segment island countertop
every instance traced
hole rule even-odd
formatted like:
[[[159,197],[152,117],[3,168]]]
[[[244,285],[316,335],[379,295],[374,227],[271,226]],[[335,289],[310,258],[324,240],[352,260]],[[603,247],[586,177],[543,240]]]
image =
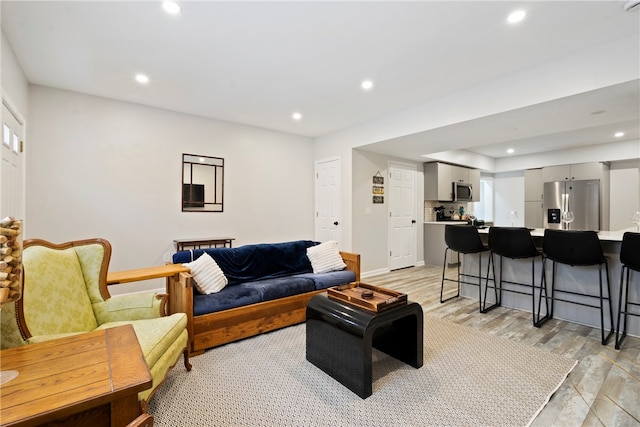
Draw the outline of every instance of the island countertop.
[[[630,228],[614,231],[607,231],[603,230],[597,232],[598,236],[601,241],[616,242],[621,242],[625,232],[636,232],[636,227],[630,227]],[[538,228],[531,230],[531,237],[544,237],[545,228]],[[488,228],[484,229],[480,229],[478,230],[480,234],[488,234],[489,230]]]

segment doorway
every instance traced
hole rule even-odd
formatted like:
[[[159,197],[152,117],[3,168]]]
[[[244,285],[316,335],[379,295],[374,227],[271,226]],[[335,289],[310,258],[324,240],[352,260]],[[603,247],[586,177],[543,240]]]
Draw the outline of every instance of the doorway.
[[[341,242],[341,160],[338,158],[316,162],[315,167],[315,240],[322,242],[333,240]]]
[[[416,197],[416,177],[417,173],[415,165],[396,163],[389,163],[389,196],[388,213],[389,217],[388,228],[389,254],[388,265],[391,270],[414,266],[416,262],[417,220]]]

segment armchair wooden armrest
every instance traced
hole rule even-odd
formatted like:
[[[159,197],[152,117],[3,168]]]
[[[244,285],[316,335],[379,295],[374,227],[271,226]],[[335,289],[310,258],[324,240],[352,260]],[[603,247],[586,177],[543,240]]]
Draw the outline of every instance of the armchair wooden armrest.
[[[348,252],[340,251],[340,254],[342,258],[344,263],[347,265],[347,269],[354,272],[356,276],[355,282],[360,282],[360,254],[352,253]]]
[[[189,273],[190,269],[180,264],[166,264],[166,265],[114,272],[109,272],[107,275],[106,285],[114,285],[154,279],[159,278],[166,278],[166,290],[167,294],[158,294],[158,298],[162,298],[162,315],[171,314],[179,311],[171,310],[171,302],[168,296],[171,282],[178,281],[178,274],[185,272]]]
[[[186,272],[182,270],[178,275],[167,278],[167,291],[169,298],[168,309],[170,314],[177,313],[185,313],[187,317],[187,327],[190,343],[193,343],[194,331],[193,299],[192,278],[189,269]]]
[[[161,266],[156,266],[139,269],[128,270],[116,272],[109,272],[107,275],[107,285],[110,285],[133,282],[166,277],[171,277],[183,272],[189,272],[190,269],[180,264],[168,264]]]

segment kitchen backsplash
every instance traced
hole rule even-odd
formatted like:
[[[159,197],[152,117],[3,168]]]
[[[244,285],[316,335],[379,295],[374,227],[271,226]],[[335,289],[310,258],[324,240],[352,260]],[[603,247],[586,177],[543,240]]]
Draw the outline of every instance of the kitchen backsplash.
[[[454,210],[457,212],[462,205],[464,208],[466,213],[468,213],[468,203],[460,202],[453,203],[453,202],[427,201],[424,201],[424,221],[427,222],[432,221],[436,221],[436,214],[433,209],[434,207],[445,206],[445,216],[451,216],[450,210]]]

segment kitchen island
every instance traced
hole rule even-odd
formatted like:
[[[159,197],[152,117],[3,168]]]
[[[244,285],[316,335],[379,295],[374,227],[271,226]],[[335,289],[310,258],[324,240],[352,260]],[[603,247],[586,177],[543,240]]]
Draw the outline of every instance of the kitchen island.
[[[637,230],[633,228],[616,231],[599,231],[598,235],[605,255],[608,259],[611,297],[614,320],[617,324],[621,265],[619,256],[621,243],[624,232]],[[556,289],[568,289],[597,295],[599,291],[598,272],[597,266],[588,267],[570,266],[558,264],[556,272]],[[555,301],[554,308],[554,318],[568,321],[600,329],[600,313],[598,309]],[[507,259],[503,269],[504,280],[525,283],[531,283],[531,259],[517,260]],[[531,311],[531,300],[530,296],[508,292],[502,292],[502,306]],[[462,269],[465,273],[477,274],[478,269],[477,256],[464,256]],[[628,335],[640,336],[640,318],[633,316],[628,316]],[[461,289],[461,295],[472,298],[478,298],[478,290],[476,286],[462,284]],[[537,247],[541,248],[544,236],[544,229],[533,229],[531,234]],[[563,295],[563,299],[599,304],[595,300],[573,295]],[[536,261],[535,266],[536,284],[540,286],[541,274],[541,261]],[[630,286],[631,300],[640,300],[639,286]],[[551,268],[551,263],[547,263],[547,288],[550,292]],[[488,229],[482,229],[478,232],[485,243],[488,237]],[[609,323],[605,304],[605,329],[609,330],[613,327]],[[513,285],[503,284],[503,289],[516,289]],[[483,275],[485,275],[486,255],[483,255]],[[498,263],[500,258],[494,257]],[[493,300],[489,298],[487,305]],[[500,269],[496,268],[497,275]]]

